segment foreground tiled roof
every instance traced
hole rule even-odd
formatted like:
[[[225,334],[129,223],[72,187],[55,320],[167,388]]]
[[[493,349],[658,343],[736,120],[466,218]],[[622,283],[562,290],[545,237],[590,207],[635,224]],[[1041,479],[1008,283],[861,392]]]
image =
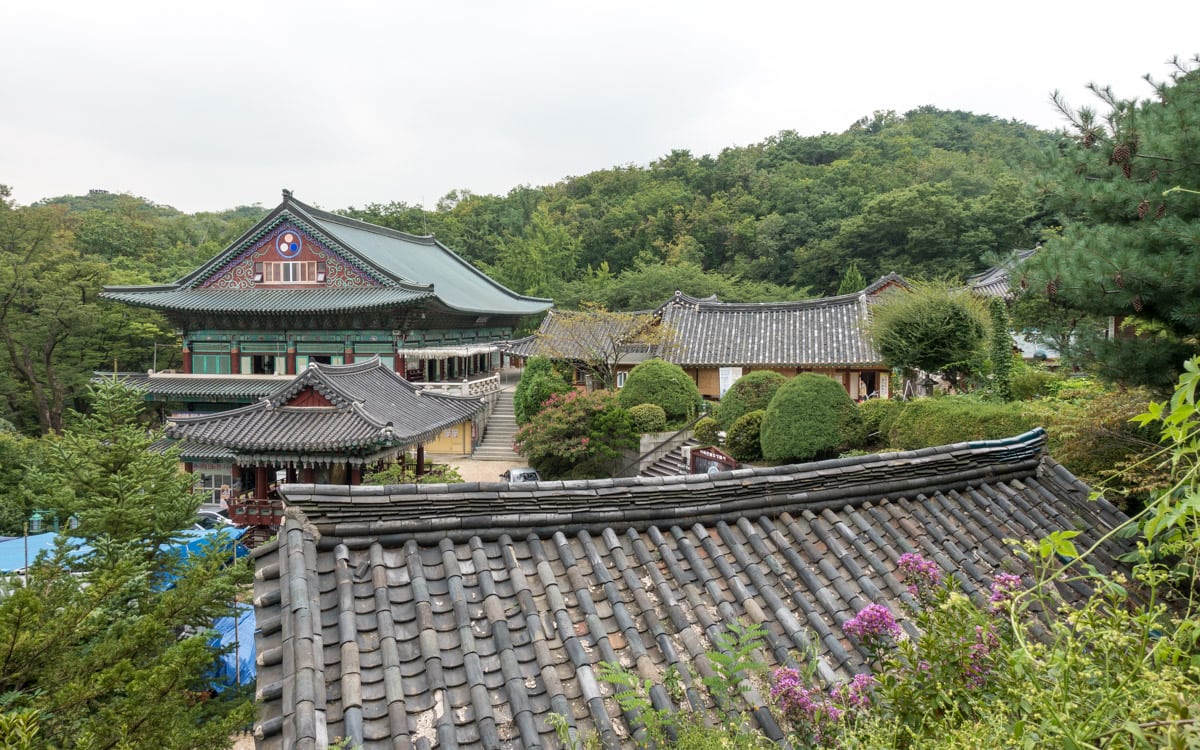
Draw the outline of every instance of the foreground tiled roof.
[[[319,748],[338,736],[375,748],[558,748],[546,719],[560,713],[581,731],[597,731],[606,747],[632,747],[630,723],[597,675],[601,661],[619,662],[656,681],[673,665],[685,676],[688,698],[702,709],[710,705],[697,679],[713,672],[706,654],[729,624],[759,622],[769,633],[761,659],[771,665],[793,663],[797,652],[816,651],[819,674],[830,679],[863,670],[866,653],[844,635],[840,625],[870,603],[884,603],[899,615],[907,591],[894,572],[900,555],[915,551],[935,561],[980,602],[996,570],[1027,572],[1003,540],[1035,538],[1068,527],[1081,532],[1075,542],[1087,548],[1121,517],[1107,501],[1087,501],[1087,488],[1042,453],[1045,433],[1038,430],[1016,438],[802,465],[679,477],[558,482],[374,487],[284,486],[288,516],[277,540],[256,551],[260,720],[255,727],[260,748]],[[760,693],[746,694],[755,720],[772,737],[780,732]],[[1094,560],[1104,572],[1123,541],[1105,541]],[[672,700],[660,684],[650,692],[658,707],[669,707]]]
[[[196,444],[219,446],[242,456],[268,461],[281,456],[352,454],[352,459],[369,459],[381,452],[429,441],[444,429],[470,419],[484,407],[479,399],[423,392],[374,358],[355,364],[334,366],[313,363],[303,372],[275,388],[271,396],[251,405],[211,415],[175,418],[167,425],[166,436]],[[314,390],[330,402],[329,406],[288,405],[292,399],[306,389]]]
[[[804,301],[772,303],[726,303],[695,299],[679,293],[661,308],[662,325],[673,328],[677,344],[664,358],[685,367],[705,367],[771,365],[806,367],[882,366],[882,359],[863,333],[870,298],[865,292]]]

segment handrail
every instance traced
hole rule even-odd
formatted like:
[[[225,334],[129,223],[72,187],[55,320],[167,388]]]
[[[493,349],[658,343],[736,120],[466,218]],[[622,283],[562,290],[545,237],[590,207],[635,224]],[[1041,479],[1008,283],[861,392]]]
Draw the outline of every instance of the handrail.
[[[614,476],[626,476],[626,472],[632,468],[639,465],[646,458],[659,449],[662,445],[676,440],[684,433],[694,428],[695,424],[708,414],[699,414],[678,430],[663,441],[655,448],[639,455],[633,460],[624,465]]]

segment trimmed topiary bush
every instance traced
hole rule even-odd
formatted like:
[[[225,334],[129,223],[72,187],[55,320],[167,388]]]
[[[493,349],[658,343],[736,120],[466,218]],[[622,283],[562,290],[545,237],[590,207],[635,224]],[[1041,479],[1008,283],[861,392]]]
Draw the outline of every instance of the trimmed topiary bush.
[[[555,370],[550,360],[540,357],[535,357],[528,360],[513,395],[514,414],[517,425],[523,425],[529,422],[551,396],[564,394],[572,389],[571,385]]]
[[[747,462],[760,461],[763,457],[761,445],[761,428],[765,411],[760,409],[744,414],[733,423],[727,432],[725,444],[726,450],[736,459]]]
[[[726,391],[714,413],[714,417],[726,430],[741,416],[754,410],[765,410],[778,389],[788,380],[785,376],[775,371],[764,370],[747,373],[740,378]]]
[[[658,359],[651,359],[638,364],[629,374],[624,385],[619,392],[619,403],[626,409],[645,403],[656,404],[663,408],[669,425],[678,425],[687,422],[697,414],[703,401],[695,382],[677,365]]]
[[[841,384],[827,377],[811,373],[803,373],[791,379],[780,388],[768,406],[762,422],[761,443],[764,458],[768,461],[782,463],[805,461],[833,455],[838,447],[846,444],[862,433],[862,423],[855,405]]]
[[[634,425],[637,430],[642,433],[661,432],[666,431],[666,414],[662,407],[656,404],[647,403],[634,406],[628,409]]]
[[[1038,425],[1038,420],[1027,413],[1020,402],[985,402],[972,398],[948,396],[936,398],[924,398],[908,402],[906,408],[895,418],[890,431],[889,441],[892,448],[907,450],[969,441],[1005,438],[1022,433]]]
[[[693,429],[693,437],[702,444],[714,446],[720,444],[720,437],[719,433],[721,428],[720,424],[712,417],[704,417],[696,422]]]

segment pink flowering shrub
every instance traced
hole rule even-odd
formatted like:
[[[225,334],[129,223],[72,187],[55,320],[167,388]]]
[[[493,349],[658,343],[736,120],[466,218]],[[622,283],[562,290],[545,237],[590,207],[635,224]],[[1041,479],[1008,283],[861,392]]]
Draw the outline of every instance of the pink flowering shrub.
[[[546,479],[607,477],[620,461],[623,450],[638,447],[637,433],[628,411],[618,405],[616,395],[609,391],[584,392],[573,390],[565,393],[551,395],[540,410],[520,429],[515,438],[515,446]]]

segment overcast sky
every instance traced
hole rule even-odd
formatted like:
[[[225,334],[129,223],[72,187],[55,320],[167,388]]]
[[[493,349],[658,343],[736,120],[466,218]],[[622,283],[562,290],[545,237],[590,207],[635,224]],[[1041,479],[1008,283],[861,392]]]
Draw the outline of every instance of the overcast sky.
[[[395,200],[430,206],[452,189],[502,194],[521,184],[541,185],[615,165],[644,165],[679,147],[699,156],[760,141],[784,129],[807,135],[840,131],[874,110],[906,111],[926,104],[1013,119],[1050,129],[1063,125],[1049,94],[1060,88],[1074,104],[1088,104],[1087,82],[1108,83],[1124,97],[1148,93],[1142,74],[1167,77],[1169,58],[1200,53],[1200,0],[1153,3],[1040,1],[958,2],[620,2],[322,2],[194,1],[122,2],[0,1],[0,179],[21,203],[98,188],[131,193],[189,212],[278,203],[281,187],[327,210]]]

